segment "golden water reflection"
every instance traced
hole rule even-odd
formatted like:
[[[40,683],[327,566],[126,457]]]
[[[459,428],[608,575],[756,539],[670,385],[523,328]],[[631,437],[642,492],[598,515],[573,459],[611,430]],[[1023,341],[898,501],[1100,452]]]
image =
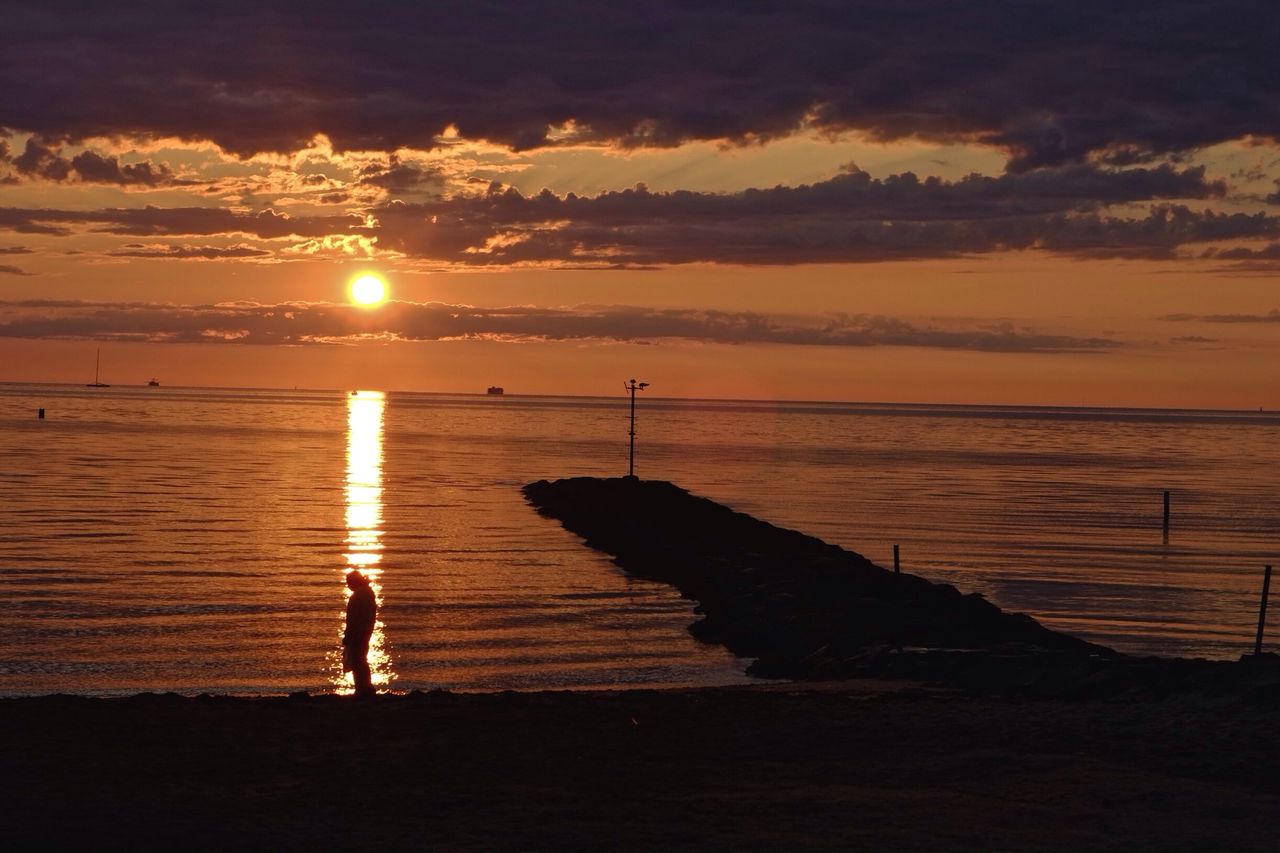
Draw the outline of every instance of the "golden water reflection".
[[[347,465],[345,487],[345,515],[347,531],[345,561],[341,580],[346,600],[351,594],[345,583],[346,573],[354,568],[360,570],[369,580],[377,601],[380,615],[383,603],[382,568],[382,486],[384,393],[375,391],[355,391],[348,396]],[[386,688],[394,677],[384,631],[384,621],[378,616],[369,646],[369,663],[375,688]],[[354,689],[351,673],[342,673],[341,653],[334,653],[332,682],[339,693],[351,693]],[[345,605],[339,621],[339,636],[345,624]]]

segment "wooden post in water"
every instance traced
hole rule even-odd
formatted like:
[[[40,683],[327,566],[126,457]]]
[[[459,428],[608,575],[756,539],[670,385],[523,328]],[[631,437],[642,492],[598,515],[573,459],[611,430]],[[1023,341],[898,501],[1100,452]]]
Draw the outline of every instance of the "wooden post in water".
[[[901,654],[903,649],[902,640],[902,627],[903,615],[902,594],[900,578],[900,549],[898,544],[893,544],[893,560],[895,580],[894,587],[895,597],[897,601],[898,614],[898,636],[895,644],[897,653]]]
[[[45,419],[45,408],[38,408],[38,419]]]
[[[1265,622],[1272,568],[1272,565],[1266,565],[1264,571],[1264,579],[1261,599],[1258,625],[1254,652],[1255,656],[1261,654],[1264,632]]]
[[[1163,531],[1164,543],[1168,543],[1170,520],[1170,492],[1166,489],[1163,493]]]

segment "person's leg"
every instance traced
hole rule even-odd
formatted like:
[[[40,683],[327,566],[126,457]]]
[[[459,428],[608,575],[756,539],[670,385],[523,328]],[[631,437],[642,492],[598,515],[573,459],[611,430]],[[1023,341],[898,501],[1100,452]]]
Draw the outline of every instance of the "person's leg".
[[[368,661],[368,649],[367,645],[353,649],[353,664],[352,673],[356,696],[371,696],[375,693],[371,679],[371,671]]]

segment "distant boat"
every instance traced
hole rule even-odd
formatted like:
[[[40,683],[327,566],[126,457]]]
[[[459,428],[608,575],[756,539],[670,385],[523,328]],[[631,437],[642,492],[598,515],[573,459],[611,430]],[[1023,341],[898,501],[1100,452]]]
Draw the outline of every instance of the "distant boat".
[[[160,383],[157,378],[152,378],[147,383],[149,387],[159,387]]]
[[[489,386],[486,393],[489,395],[504,395],[504,389],[499,386]]]
[[[85,387],[103,388],[110,387],[108,384],[99,382],[100,353],[100,349],[98,349],[95,361],[95,379],[93,383],[87,383]]]

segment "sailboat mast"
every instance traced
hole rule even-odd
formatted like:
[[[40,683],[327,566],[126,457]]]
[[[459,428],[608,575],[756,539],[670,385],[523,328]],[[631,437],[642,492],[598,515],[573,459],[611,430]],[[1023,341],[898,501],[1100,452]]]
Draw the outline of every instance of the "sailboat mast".
[[[100,381],[100,347],[97,351],[95,358],[95,375],[93,383],[87,383],[87,387],[101,388],[110,387]]]

